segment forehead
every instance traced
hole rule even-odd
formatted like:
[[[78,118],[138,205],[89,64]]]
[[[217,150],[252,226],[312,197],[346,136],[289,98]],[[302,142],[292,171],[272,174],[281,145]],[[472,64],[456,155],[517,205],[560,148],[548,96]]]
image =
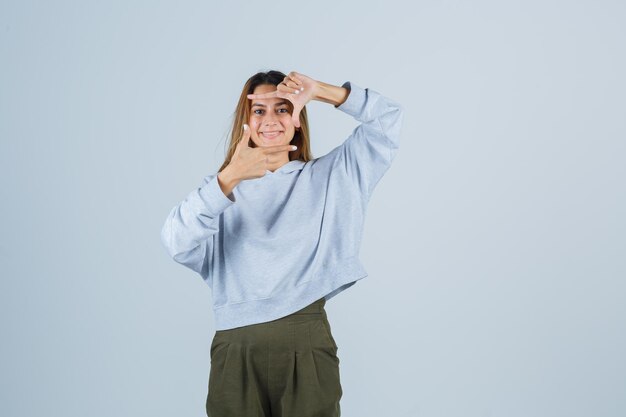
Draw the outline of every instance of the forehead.
[[[273,97],[271,98],[259,99],[255,99],[251,100],[251,106],[267,107],[278,106],[286,103],[289,107],[289,101],[285,99],[278,97]],[[254,89],[253,94],[263,94],[272,92],[277,90],[277,86],[264,84],[258,86]]]

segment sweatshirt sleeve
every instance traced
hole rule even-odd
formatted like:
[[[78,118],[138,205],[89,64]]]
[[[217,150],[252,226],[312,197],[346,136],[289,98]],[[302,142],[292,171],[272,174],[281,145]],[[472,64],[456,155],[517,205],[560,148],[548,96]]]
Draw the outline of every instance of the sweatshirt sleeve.
[[[336,108],[353,117],[361,123],[338,148],[338,167],[346,172],[348,176],[354,180],[355,184],[368,200],[376,185],[390,166],[398,150],[403,113],[403,106],[371,89],[363,88],[347,80],[342,86],[350,91],[346,100]]]
[[[218,232],[218,225],[219,215],[229,207],[235,203],[234,194],[226,196],[219,185],[217,178],[217,173],[204,178],[204,184],[190,193],[186,198],[171,210],[161,230],[161,240],[169,255],[177,262],[199,273],[205,277],[206,272],[205,259],[207,252],[212,248],[212,236]]]

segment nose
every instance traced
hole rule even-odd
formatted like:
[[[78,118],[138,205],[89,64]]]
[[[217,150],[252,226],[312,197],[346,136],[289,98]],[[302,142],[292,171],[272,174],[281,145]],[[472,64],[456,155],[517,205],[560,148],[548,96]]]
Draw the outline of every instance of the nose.
[[[267,127],[278,124],[277,123],[276,118],[278,117],[277,116],[271,112],[268,112],[268,113],[264,119],[264,120],[263,124]]]

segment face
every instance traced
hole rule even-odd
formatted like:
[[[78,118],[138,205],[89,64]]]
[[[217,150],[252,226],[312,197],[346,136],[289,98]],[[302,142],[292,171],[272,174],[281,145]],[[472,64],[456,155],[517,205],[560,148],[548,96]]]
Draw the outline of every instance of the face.
[[[255,99],[251,100],[251,112],[248,124],[251,129],[250,137],[258,147],[289,144],[293,138],[295,130],[291,117],[292,104],[286,99],[276,97],[266,99]],[[277,86],[271,85],[260,85],[255,88],[253,94],[262,94],[275,91]]]

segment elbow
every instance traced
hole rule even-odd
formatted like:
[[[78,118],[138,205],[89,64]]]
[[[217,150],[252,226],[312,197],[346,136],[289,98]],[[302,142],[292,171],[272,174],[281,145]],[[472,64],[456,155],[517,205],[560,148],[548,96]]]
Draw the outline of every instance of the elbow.
[[[180,240],[181,236],[173,232],[170,217],[161,228],[160,238],[162,244],[170,258],[177,263],[185,266],[201,274],[204,263],[207,241],[194,244],[186,240]]]
[[[400,139],[403,122],[404,114],[404,108],[401,106],[399,106],[397,111],[396,120],[396,134],[397,136],[395,141],[397,149],[399,146]]]
[[[170,257],[174,258],[176,254],[173,250],[172,246],[171,231],[171,225],[169,219],[164,223],[160,233],[160,237],[161,243]]]
[[[404,107],[397,103],[396,104],[392,112],[393,118],[393,123],[395,127],[396,125],[399,130],[402,125],[404,116]]]
[[[390,149],[393,151],[398,150],[400,143],[401,130],[404,116],[404,108],[400,104],[394,103],[393,109],[386,114],[384,119],[381,123],[385,136],[390,144]]]

